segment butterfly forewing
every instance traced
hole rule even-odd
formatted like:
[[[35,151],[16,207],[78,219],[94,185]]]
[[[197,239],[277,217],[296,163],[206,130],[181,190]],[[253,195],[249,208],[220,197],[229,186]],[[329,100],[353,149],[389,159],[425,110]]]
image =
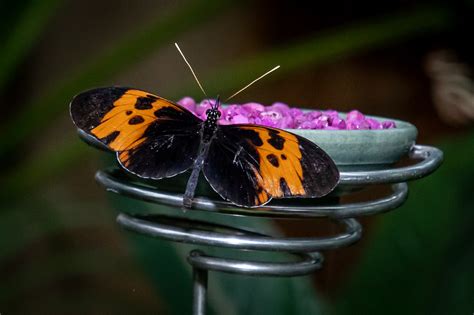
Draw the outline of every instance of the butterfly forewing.
[[[321,197],[333,190],[339,179],[339,172],[333,161],[325,152],[312,142],[294,134],[278,129],[252,125],[230,125],[228,126],[220,126],[210,147],[208,155],[204,165],[204,174],[211,185],[222,197],[240,206],[251,207],[261,206],[273,198],[294,197]]]
[[[71,116],[77,127],[92,135],[116,152],[120,162],[126,169],[139,176],[147,178],[157,178],[170,177],[182,172],[191,167],[198,151],[202,121],[183,107],[157,96],[140,90],[121,87],[110,87],[90,90],[80,94],[73,99],[70,106]]]

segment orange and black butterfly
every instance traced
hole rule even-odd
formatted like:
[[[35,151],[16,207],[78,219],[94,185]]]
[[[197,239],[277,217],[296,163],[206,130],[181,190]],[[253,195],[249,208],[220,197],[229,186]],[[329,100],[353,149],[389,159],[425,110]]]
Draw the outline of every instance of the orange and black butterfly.
[[[116,152],[119,163],[128,171],[142,178],[159,179],[171,177],[186,171],[191,170],[183,200],[184,207],[191,207],[199,175],[201,171],[213,189],[223,198],[239,206],[248,207],[262,206],[274,198],[297,197],[321,197],[332,191],[339,181],[339,172],[333,160],[320,148],[312,142],[298,135],[279,129],[250,124],[218,125],[217,121],[220,116],[219,99],[207,112],[207,119],[203,121],[185,108],[175,103],[141,90],[121,87],[107,87],[90,90],[77,95],[70,104],[71,117],[78,128],[93,136]]]

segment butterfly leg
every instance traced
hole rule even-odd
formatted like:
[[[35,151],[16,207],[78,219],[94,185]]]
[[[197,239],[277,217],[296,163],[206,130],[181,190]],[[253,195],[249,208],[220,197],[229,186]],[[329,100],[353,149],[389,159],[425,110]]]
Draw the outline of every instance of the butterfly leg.
[[[199,154],[196,159],[193,165],[192,172],[188,180],[183,198],[183,208],[191,208],[195,192],[199,178],[200,173],[203,167],[204,161],[207,156],[209,150],[210,142],[206,143],[202,143],[199,150]]]

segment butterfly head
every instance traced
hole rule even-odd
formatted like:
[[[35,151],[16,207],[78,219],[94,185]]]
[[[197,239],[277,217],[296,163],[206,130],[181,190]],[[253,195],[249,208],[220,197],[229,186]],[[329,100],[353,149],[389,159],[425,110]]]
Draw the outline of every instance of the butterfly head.
[[[207,117],[206,122],[213,124],[217,124],[217,122],[221,115],[221,113],[219,110],[220,103],[220,99],[219,96],[218,96],[214,104],[206,111],[206,115]]]

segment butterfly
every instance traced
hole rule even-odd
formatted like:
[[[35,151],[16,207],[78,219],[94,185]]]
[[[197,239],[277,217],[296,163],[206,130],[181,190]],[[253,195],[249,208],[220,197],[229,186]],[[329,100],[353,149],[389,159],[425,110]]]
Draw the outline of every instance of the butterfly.
[[[192,170],[183,197],[183,206],[187,208],[191,207],[199,176],[201,172],[212,188],[224,199],[238,206],[251,208],[263,206],[273,198],[302,197],[311,198],[324,196],[331,192],[339,181],[339,172],[333,160],[318,146],[305,138],[284,130],[251,124],[219,125],[217,122],[221,114],[219,110],[220,104],[219,98],[207,112],[207,120],[202,120],[185,108],[173,102],[139,89],[120,87],[105,87],[86,91],[74,97],[70,105],[70,113],[73,121],[78,128],[91,135],[116,152],[117,160],[123,168],[141,178],[154,179],[169,178],[186,171]]]

